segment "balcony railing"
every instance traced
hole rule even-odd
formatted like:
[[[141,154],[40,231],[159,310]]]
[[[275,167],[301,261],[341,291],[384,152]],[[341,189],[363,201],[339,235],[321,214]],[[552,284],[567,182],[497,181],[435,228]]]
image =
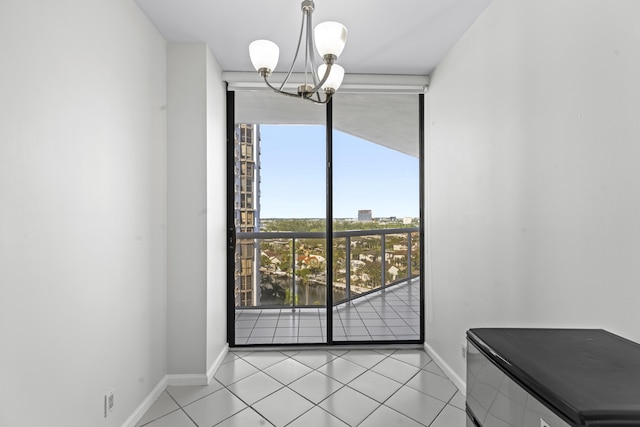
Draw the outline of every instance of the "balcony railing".
[[[270,307],[277,308],[316,307],[325,305],[327,284],[326,245],[326,232],[239,232],[237,236],[238,245],[245,248],[239,255],[244,267],[253,271],[253,292],[261,296],[250,305],[243,303],[243,307]],[[394,228],[373,230],[339,231],[333,233],[333,280],[332,288],[334,305],[345,303],[370,293],[382,290],[418,277],[420,273],[420,255],[419,228]]]

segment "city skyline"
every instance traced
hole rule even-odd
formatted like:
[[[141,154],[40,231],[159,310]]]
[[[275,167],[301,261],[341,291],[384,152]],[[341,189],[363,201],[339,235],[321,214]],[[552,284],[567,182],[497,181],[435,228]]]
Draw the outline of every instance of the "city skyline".
[[[358,210],[372,210],[373,218],[404,217],[418,218],[419,214],[419,159],[339,131],[333,131],[333,196],[333,210],[335,218],[358,218]],[[324,126],[260,125],[261,170],[260,197],[261,218],[324,218],[326,210],[325,200],[326,190],[325,165],[326,156],[325,139],[325,130]]]

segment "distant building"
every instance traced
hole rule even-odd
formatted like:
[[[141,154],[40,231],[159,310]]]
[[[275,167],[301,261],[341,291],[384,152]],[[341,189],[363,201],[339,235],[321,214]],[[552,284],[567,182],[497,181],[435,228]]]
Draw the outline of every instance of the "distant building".
[[[371,222],[372,220],[372,210],[359,210],[358,213],[358,221],[361,222]]]
[[[241,232],[259,232],[260,217],[259,196],[259,156],[260,152],[259,145],[260,139],[259,126],[254,124],[236,124],[234,143],[235,149],[235,219],[236,229]],[[237,273],[235,287],[235,306],[252,306],[259,305],[260,298],[259,263],[255,261],[260,259],[259,245],[255,239],[237,239],[236,252],[238,260],[236,264]]]
[[[391,217],[379,217],[374,220],[377,221],[377,222],[385,224],[386,223],[392,223],[397,222],[397,217],[393,216],[389,216]]]
[[[413,218],[411,217],[404,217],[403,220],[403,224],[406,225],[411,224],[413,220]]]

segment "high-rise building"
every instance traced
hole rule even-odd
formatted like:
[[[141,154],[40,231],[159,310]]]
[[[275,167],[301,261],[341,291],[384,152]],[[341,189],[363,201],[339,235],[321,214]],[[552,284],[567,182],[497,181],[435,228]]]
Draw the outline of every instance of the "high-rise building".
[[[259,214],[260,210],[259,201],[259,186],[260,182],[259,173],[260,140],[259,125],[253,124],[236,124],[234,143],[235,149],[235,227],[240,232],[259,232]],[[259,263],[255,261],[260,259],[259,242],[254,239],[238,239],[236,245],[236,269],[235,302],[236,306],[254,306],[259,305],[260,297]]]

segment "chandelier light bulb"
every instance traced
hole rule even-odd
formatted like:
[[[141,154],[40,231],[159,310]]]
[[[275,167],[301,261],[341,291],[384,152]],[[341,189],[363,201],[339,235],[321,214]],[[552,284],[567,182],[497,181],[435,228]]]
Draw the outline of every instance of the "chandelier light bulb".
[[[335,92],[338,90],[343,80],[345,72],[344,68],[337,64],[333,64],[331,68],[329,76],[325,82],[322,86],[322,90],[331,89]],[[321,64],[318,69],[318,75],[322,78],[326,72],[327,66],[326,64]]]
[[[275,43],[268,40],[254,40],[249,46],[250,59],[255,69],[259,72],[262,70],[267,70],[267,74],[271,73],[275,68],[278,62],[279,56],[279,48]]]
[[[328,21],[319,24],[315,27],[314,34],[316,48],[318,52],[323,58],[327,55],[333,55],[338,58],[345,46],[347,38],[347,30],[345,26],[337,22],[332,21]]]

